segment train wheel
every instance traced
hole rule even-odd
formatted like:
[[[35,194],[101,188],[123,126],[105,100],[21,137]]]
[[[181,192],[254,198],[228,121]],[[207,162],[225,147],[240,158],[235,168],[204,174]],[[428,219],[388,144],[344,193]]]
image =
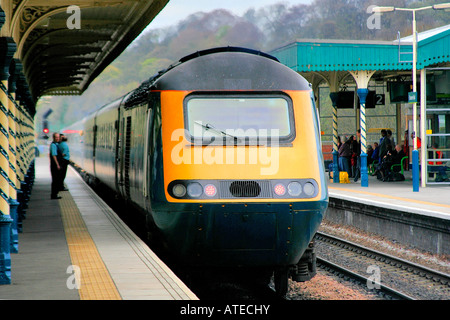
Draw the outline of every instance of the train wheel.
[[[287,294],[288,288],[289,268],[287,267],[281,267],[277,269],[276,269],[274,273],[274,280],[275,290],[278,296],[283,297]]]

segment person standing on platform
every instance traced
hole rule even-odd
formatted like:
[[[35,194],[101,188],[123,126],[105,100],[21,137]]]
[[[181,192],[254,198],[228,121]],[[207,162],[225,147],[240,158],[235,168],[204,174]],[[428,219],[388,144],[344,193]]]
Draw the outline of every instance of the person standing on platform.
[[[356,157],[356,164],[354,176],[354,182],[357,182],[360,177],[361,173],[361,136],[360,129],[358,129],[357,132],[357,139],[353,145],[353,152],[355,153]]]
[[[387,129],[386,132],[387,132],[387,136],[391,143],[393,151],[394,149],[395,151],[396,144],[393,136],[392,135],[392,131],[389,129]]]
[[[62,199],[58,194],[61,183],[61,168],[60,163],[62,159],[62,155],[61,154],[58,146],[60,139],[60,133],[53,133],[53,141],[50,146],[50,169],[52,178],[51,189],[51,199]]]
[[[69,162],[70,158],[70,153],[69,148],[67,144],[67,137],[61,133],[60,138],[60,142],[58,146],[60,152],[62,157],[60,164],[61,169],[60,171],[61,175],[60,182],[60,186],[59,190],[62,191],[68,191],[68,189],[64,186],[64,182],[66,175]]]
[[[391,143],[391,142],[388,136],[387,135],[387,131],[386,129],[382,129],[381,132],[381,136],[379,146],[380,147],[379,152],[379,164],[381,164],[383,160],[383,159],[386,154],[388,150],[388,145],[391,145]],[[391,146],[391,150],[393,149],[392,146]]]
[[[351,160],[351,147],[350,149],[351,142],[353,138],[350,139],[345,136],[344,138],[344,142],[339,149],[339,167],[340,171],[344,171],[348,173],[348,177],[352,176],[351,175],[350,158]]]

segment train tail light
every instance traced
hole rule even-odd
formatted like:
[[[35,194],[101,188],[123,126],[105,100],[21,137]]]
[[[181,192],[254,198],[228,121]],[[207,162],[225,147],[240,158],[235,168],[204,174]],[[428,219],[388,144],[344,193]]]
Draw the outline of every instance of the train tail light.
[[[215,196],[217,192],[217,188],[212,184],[209,184],[204,187],[204,192],[207,196],[211,197]]]
[[[274,190],[275,194],[279,196],[283,196],[286,192],[286,187],[281,183],[277,183],[279,184],[275,185]]]

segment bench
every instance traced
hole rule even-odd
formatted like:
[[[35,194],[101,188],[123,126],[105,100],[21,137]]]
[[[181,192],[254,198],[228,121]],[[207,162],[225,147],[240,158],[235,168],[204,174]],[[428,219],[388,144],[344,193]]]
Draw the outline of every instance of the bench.
[[[409,158],[407,157],[409,156],[406,156],[402,158],[400,164],[395,164],[391,166],[390,170],[393,172],[395,172],[394,169],[394,167],[400,166],[401,169],[400,172],[403,176],[404,172],[404,166],[403,161]]]
[[[428,180],[431,182],[440,182],[435,180],[441,175],[444,171],[448,178],[449,176],[450,175],[446,173],[450,171],[450,168],[442,165],[429,165],[427,166]],[[441,169],[444,168],[444,170]]]

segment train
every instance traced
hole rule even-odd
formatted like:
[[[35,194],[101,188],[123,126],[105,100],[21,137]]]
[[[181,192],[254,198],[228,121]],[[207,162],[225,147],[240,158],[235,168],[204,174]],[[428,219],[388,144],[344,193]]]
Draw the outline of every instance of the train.
[[[255,277],[264,274],[266,280],[273,276],[276,292],[284,296],[288,289],[288,280],[306,281],[312,278],[316,272],[313,236],[319,227],[328,205],[328,191],[322,152],[319,118],[310,84],[300,75],[279,62],[275,57],[257,50],[231,46],[207,49],[190,54],[151,77],[137,88],[95,111],[85,118],[62,130],[68,138],[72,165],[81,168],[87,181],[99,183],[130,205],[127,214],[144,215],[148,229],[159,233],[166,246],[179,262],[188,266],[253,270]]]

